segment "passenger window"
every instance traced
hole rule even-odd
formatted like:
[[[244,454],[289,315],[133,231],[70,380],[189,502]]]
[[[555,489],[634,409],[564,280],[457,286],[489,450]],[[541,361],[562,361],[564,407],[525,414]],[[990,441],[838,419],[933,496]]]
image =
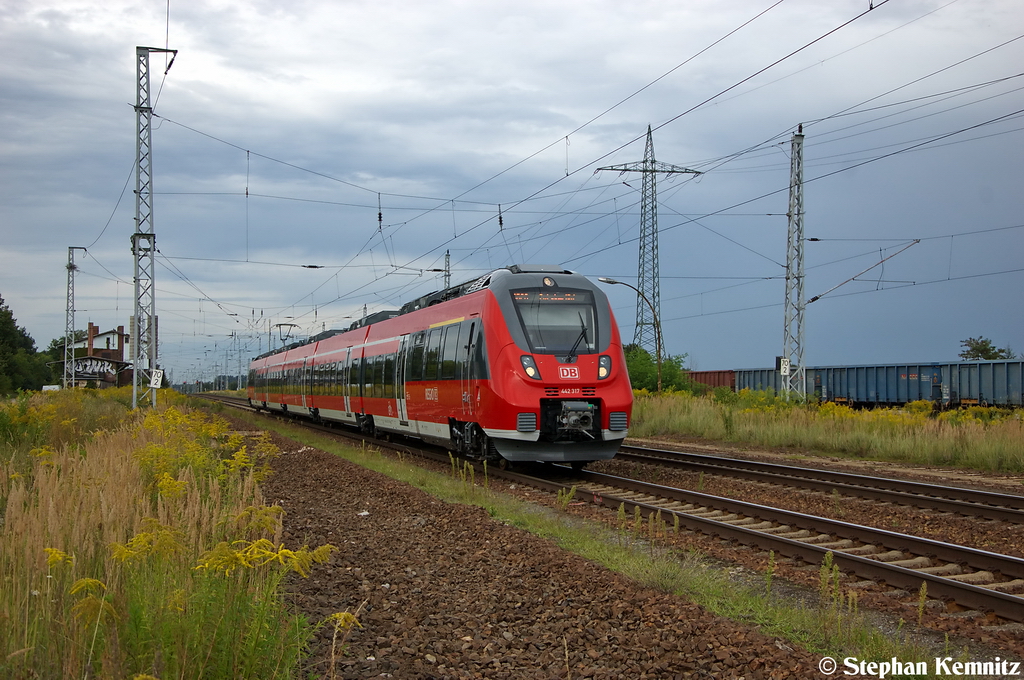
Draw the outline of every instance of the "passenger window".
[[[406,381],[419,381],[423,379],[424,347],[421,343],[419,346],[413,346],[408,365]]]
[[[459,335],[460,325],[450,325],[444,328],[443,352],[441,370],[441,379],[454,379],[456,376],[456,358],[458,354]]]
[[[438,375],[438,365],[441,335],[441,329],[431,329],[428,334],[424,363],[424,379],[429,380],[436,380]]]
[[[375,396],[373,391],[374,377],[375,357],[364,357],[363,362],[363,383],[364,387],[363,392],[363,396],[367,397],[371,397]]]
[[[374,358],[374,386],[373,397],[383,398],[384,394],[384,357],[379,355]]]
[[[384,392],[383,396],[387,398],[395,398],[395,354],[389,354],[384,357],[384,369],[383,373],[384,387]]]
[[[350,396],[357,397],[362,394],[361,386],[362,382],[362,366],[363,362],[361,358],[355,357],[352,359],[349,378]]]

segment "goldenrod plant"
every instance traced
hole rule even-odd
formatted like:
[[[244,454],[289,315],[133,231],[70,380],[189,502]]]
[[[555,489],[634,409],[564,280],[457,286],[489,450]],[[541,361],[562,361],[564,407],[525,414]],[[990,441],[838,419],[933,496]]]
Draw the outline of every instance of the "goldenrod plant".
[[[258,483],[270,473],[269,463],[279,452],[267,435],[246,441],[223,420],[186,407],[183,397],[161,390],[157,409],[130,410],[130,390],[71,390],[20,396],[0,408],[0,677],[293,678],[313,628],[304,618],[289,613],[281,597],[280,582],[291,571],[305,577],[314,564],[329,559],[333,546],[287,548],[281,541],[282,508],[265,504]]]
[[[898,408],[855,409],[842,403],[787,400],[771,392],[742,389],[737,394],[722,389],[701,397],[687,392],[663,392],[661,396],[637,391],[629,435],[642,438],[683,435],[762,446],[798,448],[802,455],[825,455],[1019,473],[1024,471],[1024,416],[1020,410],[975,406],[938,412],[930,401],[911,402]]]

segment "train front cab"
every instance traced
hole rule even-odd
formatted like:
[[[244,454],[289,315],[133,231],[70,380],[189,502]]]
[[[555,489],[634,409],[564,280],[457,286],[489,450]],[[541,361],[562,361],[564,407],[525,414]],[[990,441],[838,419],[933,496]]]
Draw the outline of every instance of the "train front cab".
[[[481,410],[481,424],[500,456],[510,461],[534,460],[580,464],[613,457],[627,434],[632,405],[632,395],[618,331],[605,295],[585,278],[556,270],[511,273],[491,282],[485,316],[504,322],[485,324],[491,369],[490,390],[493,394],[493,408]]]

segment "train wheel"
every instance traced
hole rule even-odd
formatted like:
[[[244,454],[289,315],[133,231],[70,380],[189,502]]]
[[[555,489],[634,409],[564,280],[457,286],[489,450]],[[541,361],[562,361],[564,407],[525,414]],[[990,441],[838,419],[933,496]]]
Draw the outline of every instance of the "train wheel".
[[[498,466],[500,470],[505,471],[510,471],[514,468],[512,462],[501,456],[498,461]]]
[[[590,461],[571,461],[571,467],[573,471],[578,472],[582,471],[585,467]]]

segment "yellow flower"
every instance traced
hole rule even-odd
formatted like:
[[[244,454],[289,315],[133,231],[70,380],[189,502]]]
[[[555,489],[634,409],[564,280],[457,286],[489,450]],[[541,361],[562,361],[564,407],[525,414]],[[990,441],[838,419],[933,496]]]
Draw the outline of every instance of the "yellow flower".
[[[52,548],[43,548],[47,555],[47,565],[49,569],[57,565],[65,562],[69,564],[73,563],[74,558],[61,550]]]
[[[356,616],[351,613],[346,611],[332,614],[323,621],[326,623],[332,623],[336,630],[349,630],[354,626],[362,628]]]
[[[71,587],[70,594],[74,595],[84,590],[91,592],[93,591],[102,592],[106,590],[105,584],[98,580],[93,578],[82,578],[75,582]]]
[[[157,488],[160,495],[166,498],[175,498],[179,497],[184,493],[187,486],[187,481],[177,481],[166,472],[162,472],[157,482]]]
[[[112,557],[117,560],[123,562],[146,557],[152,554],[168,557],[182,551],[184,547],[180,540],[182,532],[172,527],[161,525],[155,518],[144,518],[142,522],[143,530],[137,534],[125,544],[115,543],[111,544]]]

